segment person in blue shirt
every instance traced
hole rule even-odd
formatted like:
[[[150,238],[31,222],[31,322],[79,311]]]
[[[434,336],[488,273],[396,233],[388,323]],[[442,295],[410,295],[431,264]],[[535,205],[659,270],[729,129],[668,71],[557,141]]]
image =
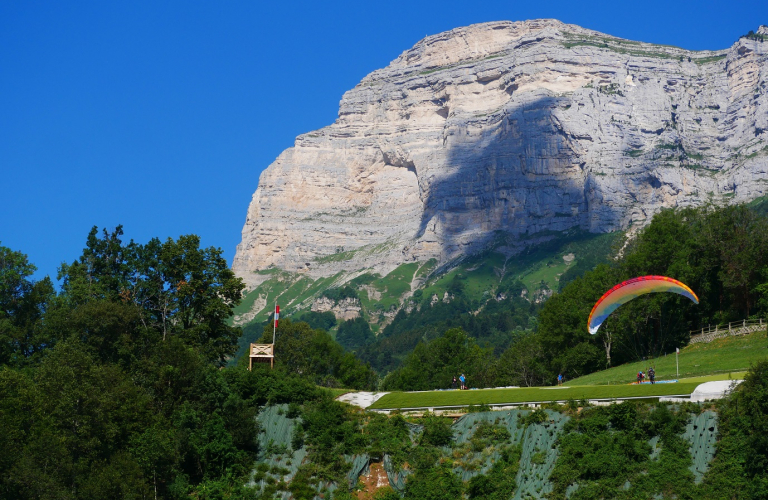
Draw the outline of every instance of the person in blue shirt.
[[[464,374],[462,373],[460,377],[459,378],[461,384],[460,388],[461,390],[465,390],[466,388],[466,384],[465,386],[466,379]]]

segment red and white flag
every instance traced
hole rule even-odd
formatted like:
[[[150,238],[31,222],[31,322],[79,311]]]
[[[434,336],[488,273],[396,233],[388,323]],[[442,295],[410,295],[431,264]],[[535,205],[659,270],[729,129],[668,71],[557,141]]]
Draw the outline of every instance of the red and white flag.
[[[278,327],[279,311],[279,305],[276,304],[274,316],[274,327],[276,328]]]

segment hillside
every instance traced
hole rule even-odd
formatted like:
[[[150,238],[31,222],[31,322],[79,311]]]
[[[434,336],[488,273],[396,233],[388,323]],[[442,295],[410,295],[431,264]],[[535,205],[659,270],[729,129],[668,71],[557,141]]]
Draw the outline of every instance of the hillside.
[[[577,378],[568,382],[571,385],[622,384],[633,381],[639,371],[647,372],[648,366],[654,366],[658,380],[696,377],[704,375],[743,372],[755,363],[768,357],[768,339],[765,331],[739,337],[718,339],[708,343],[698,343],[689,345],[681,349],[679,356],[679,378],[674,352],[657,358],[626,364]]]
[[[364,412],[324,401],[266,407],[259,413],[261,450],[249,484],[265,498],[308,499],[316,495],[342,500],[361,499],[481,499],[702,498],[760,498],[765,491],[765,468],[751,466],[749,460],[764,459],[760,444],[747,436],[764,428],[766,375],[767,363],[756,365],[736,392],[716,405],[711,403],[672,405],[629,402],[598,407],[575,401],[534,409],[505,409],[501,411],[476,411],[448,418],[426,412],[418,417]],[[751,409],[747,415],[738,410],[745,406]]]
[[[599,263],[606,262],[622,236],[620,233],[598,234],[576,232],[553,235],[552,240],[535,246],[516,256],[507,256],[494,249],[439,268],[434,260],[423,263],[403,264],[385,276],[370,273],[356,274],[340,272],[331,277],[314,280],[305,275],[272,269],[262,272],[267,279],[245,295],[242,302],[235,308],[234,325],[247,325],[239,353],[243,353],[246,345],[261,336],[261,325],[268,320],[277,301],[283,316],[306,321],[335,335],[340,323],[357,318],[364,319],[380,342],[388,337],[481,309],[488,301],[509,304],[516,298],[524,300],[518,304],[539,304],[564,285]],[[535,317],[535,311],[525,310],[516,323],[522,329],[528,328],[529,318]],[[323,324],[315,323],[309,312],[332,314],[330,322]],[[430,311],[435,304],[445,306],[439,311]],[[468,301],[457,300],[459,294]]]
[[[552,241],[537,246],[524,253],[513,256],[506,256],[496,249],[457,262],[451,267],[438,268],[434,259],[423,263],[403,264],[385,276],[369,273],[350,273],[340,272],[331,277],[314,280],[305,275],[284,271],[274,268],[259,272],[266,280],[249,292],[235,310],[234,324],[266,320],[272,312],[276,301],[284,312],[290,315],[309,310],[331,310],[342,316],[345,311],[339,305],[340,300],[321,301],[326,290],[348,286],[355,290],[356,300],[349,304],[353,317],[361,315],[367,318],[376,330],[379,324],[386,325],[400,308],[402,303],[416,294],[416,299],[443,300],[455,279],[459,279],[470,296],[479,298],[496,296],[496,292],[519,280],[526,296],[543,299],[565,283],[608,258],[619,234],[604,235],[583,233],[553,235]]]

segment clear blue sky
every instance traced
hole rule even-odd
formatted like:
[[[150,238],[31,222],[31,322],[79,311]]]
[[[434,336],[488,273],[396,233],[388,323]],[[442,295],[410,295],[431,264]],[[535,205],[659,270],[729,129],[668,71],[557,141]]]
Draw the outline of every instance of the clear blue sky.
[[[742,34],[768,22],[768,1],[634,1],[590,2],[489,0],[473,1],[301,2],[255,1],[0,2],[0,244],[26,253],[39,269],[37,276],[54,275],[60,263],[78,258],[90,228],[124,225],[127,237],[143,243],[154,236],[164,238],[193,233],[201,235],[203,245],[221,247],[230,263],[260,174],[299,134],[330,124],[336,118],[340,97],[368,73],[387,64],[426,35],[484,21],[554,18],[622,37],[698,50],[727,48]]]

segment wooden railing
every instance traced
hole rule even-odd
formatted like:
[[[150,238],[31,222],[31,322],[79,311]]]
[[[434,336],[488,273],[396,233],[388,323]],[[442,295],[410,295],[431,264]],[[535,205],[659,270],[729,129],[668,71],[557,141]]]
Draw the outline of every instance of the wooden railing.
[[[756,320],[744,320],[740,322],[731,322],[727,324],[712,326],[691,332],[690,344],[703,342],[707,343],[719,338],[724,338],[730,336],[737,336],[766,330],[766,322],[761,318]]]
[[[269,362],[272,369],[274,366],[274,344],[252,344],[250,346],[249,365],[249,369],[252,369],[253,363],[254,361],[259,362]]]
[[[265,357],[274,356],[274,344],[250,344],[251,348],[250,356],[256,357],[260,357],[264,356]]]

